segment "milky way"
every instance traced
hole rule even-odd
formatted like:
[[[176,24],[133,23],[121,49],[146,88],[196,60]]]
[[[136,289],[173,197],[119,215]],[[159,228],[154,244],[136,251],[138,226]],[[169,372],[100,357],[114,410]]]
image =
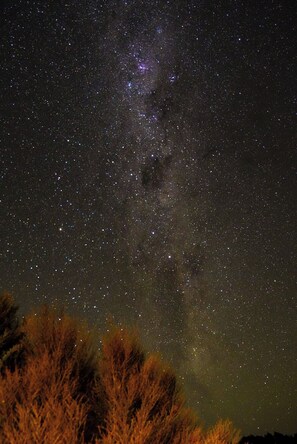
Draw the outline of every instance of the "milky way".
[[[86,318],[93,325],[104,331],[110,319],[122,324],[138,326],[145,348],[160,352],[176,371],[189,403],[208,425],[220,417],[229,417],[246,433],[264,433],[275,429],[289,433],[296,432],[297,309],[296,290],[296,49],[296,7],[285,2],[266,2],[264,6],[244,2],[176,1],[109,1],[69,2],[59,5],[50,2],[21,0],[1,3],[1,122],[0,145],[1,177],[0,192],[1,214],[0,285],[13,293],[23,313],[45,302],[58,307],[64,305],[70,313]]]

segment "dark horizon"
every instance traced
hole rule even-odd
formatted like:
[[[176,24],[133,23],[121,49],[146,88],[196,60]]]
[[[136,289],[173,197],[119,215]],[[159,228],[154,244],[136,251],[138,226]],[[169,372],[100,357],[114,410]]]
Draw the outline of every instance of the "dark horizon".
[[[239,444],[266,444],[264,443],[271,444],[293,444],[297,442],[297,432],[293,435],[285,435],[278,432],[273,432],[275,433],[268,433],[263,436],[247,435],[249,436],[244,437],[240,440]]]

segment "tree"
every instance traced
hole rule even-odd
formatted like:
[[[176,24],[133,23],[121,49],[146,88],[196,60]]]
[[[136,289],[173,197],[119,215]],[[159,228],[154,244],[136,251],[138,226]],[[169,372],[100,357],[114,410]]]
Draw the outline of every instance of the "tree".
[[[22,341],[26,356],[22,365],[5,371],[0,377],[0,442],[4,444],[34,444],[46,442],[57,443],[136,444],[238,444],[238,433],[229,421],[220,421],[209,431],[203,431],[192,411],[186,408],[174,374],[157,356],[144,354],[136,335],[126,330],[118,328],[103,339],[101,357],[96,349],[99,343],[85,326],[62,313],[58,315],[52,310],[45,307],[36,315],[28,316],[22,326]]]
[[[174,374],[159,358],[153,355],[146,356],[138,342],[137,335],[123,329],[117,328],[103,340],[100,370],[102,388],[107,409],[104,426],[100,430],[100,440],[96,440],[98,444],[193,444],[237,444],[240,438],[239,431],[235,429],[230,421],[219,421],[212,429],[204,431],[191,410],[186,408]]]
[[[45,306],[38,314],[29,316],[24,322],[23,329],[25,335],[26,365],[13,373],[8,371],[0,381],[0,415],[2,422],[0,429],[0,441],[4,443],[18,443],[21,435],[24,443],[56,442],[63,443],[89,441],[91,436],[98,430],[98,425],[102,424],[102,402],[98,400],[96,387],[98,375],[98,355],[92,335],[85,326],[62,313],[59,315]]]
[[[12,372],[8,371],[4,377],[0,379],[0,416],[1,420],[0,431],[0,442],[4,444],[17,444],[21,442],[25,444],[54,443],[66,444],[83,442],[83,438],[88,410],[88,406],[77,393],[79,383],[77,375],[73,375],[73,368],[75,364],[73,356],[66,361],[61,372],[61,355],[44,352],[36,356],[28,356],[25,368]]]
[[[179,444],[198,443],[202,433],[201,429],[197,427],[192,413],[184,407],[183,400],[177,386],[176,378],[171,370],[162,364],[159,359],[153,356],[146,357],[135,336],[121,329],[117,329],[107,338],[103,342],[100,372],[107,408],[105,424],[101,431],[103,444],[122,443],[140,444],[167,443]]]
[[[207,433],[204,440],[203,444],[238,444],[240,439],[240,434],[238,430],[234,429],[232,422],[228,420],[223,421],[219,420]]]
[[[13,370],[17,364],[20,364],[24,354],[23,341],[24,334],[21,329],[18,319],[16,315],[18,307],[9,293],[3,293],[0,297],[0,371],[1,375],[7,369]]]
[[[99,363],[99,339],[93,330],[91,331],[83,321],[78,321],[62,312],[58,313],[44,305],[36,316],[32,315],[27,318],[24,327],[28,348],[34,356],[39,356],[45,353],[49,353],[52,358],[58,362],[59,372],[63,374],[65,364],[72,362],[71,376],[77,380],[74,396],[82,397],[88,406],[87,411],[85,429],[85,438],[90,439],[98,430],[98,426],[102,423],[105,409],[100,390],[98,361]]]

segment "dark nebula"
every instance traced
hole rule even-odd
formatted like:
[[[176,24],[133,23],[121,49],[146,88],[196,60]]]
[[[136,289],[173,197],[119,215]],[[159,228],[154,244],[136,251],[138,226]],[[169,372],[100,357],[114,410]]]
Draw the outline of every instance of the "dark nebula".
[[[160,189],[164,185],[166,178],[166,173],[170,166],[172,160],[172,156],[168,154],[162,161],[157,157],[151,157],[143,167],[141,173],[141,181],[144,188],[151,189]]]

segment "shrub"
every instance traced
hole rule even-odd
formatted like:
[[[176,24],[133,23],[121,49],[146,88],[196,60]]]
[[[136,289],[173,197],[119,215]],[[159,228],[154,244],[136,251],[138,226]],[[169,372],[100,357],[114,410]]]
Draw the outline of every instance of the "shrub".
[[[101,380],[107,407],[105,424],[101,431],[103,444],[120,443],[150,444],[157,443],[176,443],[184,444],[197,441],[201,434],[200,428],[195,428],[195,421],[190,411],[184,408],[183,401],[177,386],[176,379],[172,371],[161,364],[160,360],[153,356],[146,358],[135,336],[125,331],[118,329],[103,341],[101,364]]]
[[[45,351],[41,354],[29,357],[25,368],[14,372],[7,371],[5,377],[0,379],[0,416],[2,420],[0,431],[0,441],[5,444],[17,444],[21,442],[25,444],[54,443],[77,443],[82,441],[87,414],[86,404],[82,402],[82,398],[77,395],[78,378],[73,376],[73,358],[69,359],[65,364],[62,372],[59,360],[56,355]]]
[[[24,353],[23,345],[22,343],[23,335],[16,314],[19,307],[15,304],[11,295],[7,293],[5,293],[0,296],[0,373],[3,373],[7,368],[13,371],[16,365],[21,365]]]
[[[101,357],[98,353],[95,338],[85,326],[62,313],[58,317],[54,311],[45,307],[36,315],[28,316],[20,331],[18,324],[12,322],[6,325],[16,326],[16,337],[21,340],[26,359],[20,367],[4,369],[0,378],[0,442],[4,444],[71,443],[124,444],[236,444],[239,440],[239,434],[233,427],[230,421],[219,421],[210,431],[203,431],[192,412],[186,408],[174,374],[157,356],[144,354],[135,334],[123,329],[115,329],[103,339]],[[9,311],[11,300],[6,300],[7,309],[13,319],[14,309]]]

